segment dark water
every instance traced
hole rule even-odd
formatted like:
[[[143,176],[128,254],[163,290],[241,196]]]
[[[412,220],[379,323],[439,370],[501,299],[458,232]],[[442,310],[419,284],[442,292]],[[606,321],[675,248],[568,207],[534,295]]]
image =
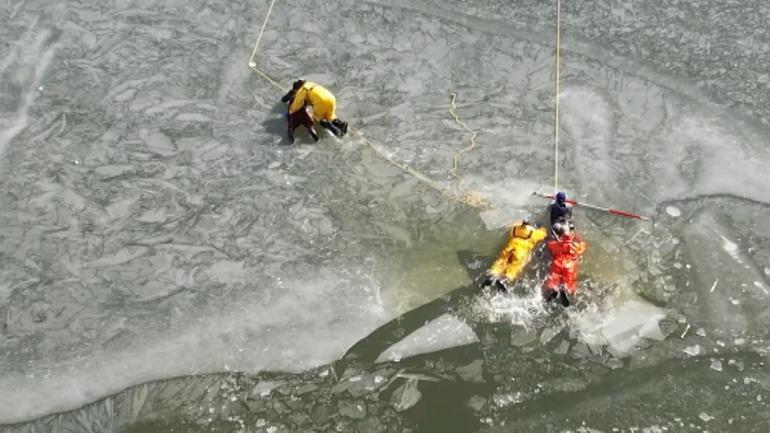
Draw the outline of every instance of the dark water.
[[[569,312],[544,307],[536,297],[543,264],[535,265],[512,298],[479,294],[474,285],[505,237],[503,225],[526,213],[542,215],[542,205],[530,192],[553,188],[553,83],[555,6],[539,2],[316,2],[277,0],[256,57],[257,67],[285,84],[300,76],[326,84],[338,96],[338,112],[362,134],[312,143],[302,134],[294,147],[285,142],[278,91],[246,66],[268,2],[49,2],[0,0],[0,320],[0,431],[244,432],[321,431],[401,432],[550,431],[557,432],[768,431],[770,297],[768,146],[770,38],[766,33],[770,4],[756,1],[669,2],[664,5],[574,1],[563,3],[560,186],[579,199],[653,215],[654,225],[578,210],[577,223],[589,242],[579,300]],[[460,188],[449,172],[455,152],[467,146],[469,134],[449,114],[449,93],[457,92],[457,113],[478,132],[477,147],[460,161],[463,183],[496,207],[483,212],[450,199]],[[429,179],[439,191],[381,158],[362,138]]]

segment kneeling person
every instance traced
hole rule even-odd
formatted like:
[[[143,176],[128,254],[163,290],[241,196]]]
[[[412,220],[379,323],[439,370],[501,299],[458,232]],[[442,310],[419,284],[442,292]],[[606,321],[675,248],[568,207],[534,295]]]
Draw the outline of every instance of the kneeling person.
[[[347,133],[348,123],[336,117],[336,98],[328,89],[318,84],[303,80],[298,80],[293,83],[292,90],[284,96],[283,100],[289,103],[288,115],[289,121],[289,136],[291,141],[293,137],[293,130],[301,124],[307,126],[308,120],[316,120],[325,128],[329,130],[337,137],[343,137]],[[312,107],[312,116],[311,118],[307,107]],[[317,141],[317,136],[312,130],[311,134]]]

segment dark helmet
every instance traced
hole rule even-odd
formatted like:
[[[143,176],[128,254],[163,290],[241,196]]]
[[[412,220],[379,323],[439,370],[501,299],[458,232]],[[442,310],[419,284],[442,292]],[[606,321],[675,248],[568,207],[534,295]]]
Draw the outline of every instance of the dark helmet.
[[[560,192],[557,193],[555,197],[557,202],[561,204],[563,204],[566,200],[566,195],[565,193],[560,191]]]
[[[292,87],[295,91],[300,89],[306,82],[305,80],[301,79],[300,79],[293,82],[293,86]]]
[[[528,215],[526,215],[522,218],[521,225],[527,226],[531,225],[530,218],[530,216]]]

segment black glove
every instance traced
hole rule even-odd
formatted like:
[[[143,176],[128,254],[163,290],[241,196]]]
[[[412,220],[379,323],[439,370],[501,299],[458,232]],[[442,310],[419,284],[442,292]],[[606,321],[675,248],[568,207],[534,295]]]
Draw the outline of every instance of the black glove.
[[[296,92],[296,91],[292,89],[280,99],[284,103],[289,103],[290,100],[295,96]]]

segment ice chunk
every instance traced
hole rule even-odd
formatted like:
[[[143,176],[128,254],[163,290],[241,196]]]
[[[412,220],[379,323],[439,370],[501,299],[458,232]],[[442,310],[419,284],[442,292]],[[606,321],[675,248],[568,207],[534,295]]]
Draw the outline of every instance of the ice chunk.
[[[414,378],[410,378],[403,384],[395,390],[391,398],[391,403],[396,410],[400,412],[408,409],[413,406],[418,402],[422,395],[418,388],[418,380]]]
[[[677,217],[681,216],[681,212],[677,207],[671,206],[666,206],[665,211],[666,209],[667,214],[671,216],[672,217]]]
[[[474,331],[463,321],[450,314],[446,313],[413,332],[380,354],[376,362],[399,359],[449,348],[475,343],[480,341]]]
[[[484,407],[486,403],[486,399],[482,397],[477,395],[473,395],[468,402],[468,406],[475,411],[478,412]]]
[[[280,381],[261,381],[252,389],[251,394],[261,396],[259,397],[265,398],[270,396],[273,390],[284,384],[284,382]]]
[[[684,349],[683,348],[683,352],[690,356],[696,356],[700,354],[701,352],[701,346],[697,344],[693,346],[689,346]]]
[[[540,337],[540,342],[544,345],[548,343],[557,335],[562,331],[563,327],[561,325],[551,328],[547,328],[542,331]]]
[[[665,337],[662,332],[659,325],[659,318],[653,317],[648,320],[639,330],[639,336],[648,339],[656,340],[657,341],[661,341],[665,339]]]
[[[611,311],[605,317],[600,326],[601,334],[612,349],[620,353],[627,353],[643,338],[662,340],[664,337],[658,324],[665,316],[661,309],[649,304],[636,300],[630,300],[621,305],[617,310]]]
[[[715,418],[711,416],[704,412],[702,412],[699,414],[699,418],[705,422],[708,422],[714,419]]]
[[[366,415],[367,411],[365,402],[355,401],[342,400],[338,402],[339,413],[344,416],[355,419],[363,419]]]
[[[141,130],[140,135],[141,138],[150,150],[164,156],[168,156],[173,155],[176,151],[176,147],[170,138],[161,132],[149,133]]]
[[[483,372],[483,360],[478,359],[465,366],[462,366],[456,369],[457,374],[466,382],[484,383]]]
[[[564,355],[569,351],[570,345],[569,341],[564,340],[560,342],[560,344],[554,351],[555,354]]]
[[[721,361],[716,359],[712,359],[711,362],[710,368],[715,371],[720,372],[723,370],[722,363]]]
[[[720,235],[723,241],[722,248],[735,260],[739,263],[743,263],[741,259],[738,252],[738,245],[726,237],[722,235]]]

